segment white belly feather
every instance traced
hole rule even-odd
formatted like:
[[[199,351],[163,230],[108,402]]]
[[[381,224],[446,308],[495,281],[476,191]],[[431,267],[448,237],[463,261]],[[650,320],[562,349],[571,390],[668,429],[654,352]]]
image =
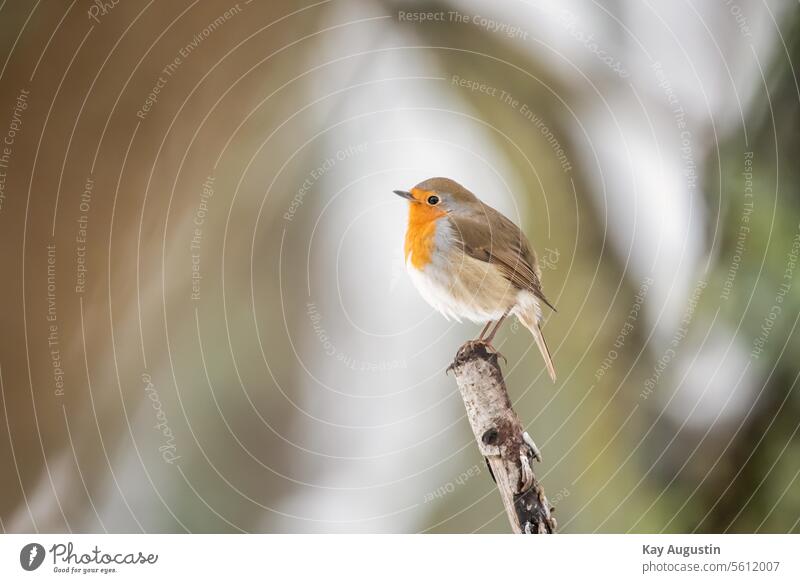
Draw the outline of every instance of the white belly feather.
[[[408,272],[415,287],[429,304],[447,318],[459,321],[463,318],[479,323],[499,319],[508,308],[516,306],[521,293],[528,295],[528,292],[521,292],[512,285],[493,264],[475,259],[463,253],[453,241],[445,223],[440,220],[435,237],[436,245],[431,261],[421,269],[414,268],[409,257],[406,263]]]

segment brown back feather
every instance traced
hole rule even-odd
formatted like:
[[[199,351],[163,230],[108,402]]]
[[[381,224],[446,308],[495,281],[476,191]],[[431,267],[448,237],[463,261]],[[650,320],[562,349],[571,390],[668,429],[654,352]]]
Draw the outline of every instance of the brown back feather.
[[[543,294],[541,283],[541,274],[536,256],[523,233],[517,226],[498,211],[476,200],[476,212],[467,214],[450,214],[448,218],[453,226],[458,240],[466,254],[476,259],[494,264],[516,288],[530,291],[545,304],[555,311],[554,307]]]

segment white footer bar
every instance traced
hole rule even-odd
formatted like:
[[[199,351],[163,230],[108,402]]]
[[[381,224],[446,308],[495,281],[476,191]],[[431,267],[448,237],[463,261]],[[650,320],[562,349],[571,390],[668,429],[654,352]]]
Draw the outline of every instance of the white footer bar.
[[[575,581],[587,578],[616,581],[800,581],[800,535],[567,535],[545,536],[477,535],[37,535],[0,535],[0,581],[92,580],[97,581],[175,581],[177,577],[202,577],[202,581],[294,581],[319,581],[334,580],[413,583],[436,580],[522,583],[536,580]]]

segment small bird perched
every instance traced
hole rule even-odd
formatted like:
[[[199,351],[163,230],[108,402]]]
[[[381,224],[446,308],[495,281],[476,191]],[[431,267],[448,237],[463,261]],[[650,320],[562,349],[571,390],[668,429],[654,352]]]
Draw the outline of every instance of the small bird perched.
[[[480,201],[474,194],[453,180],[437,177],[423,181],[409,191],[395,190],[394,193],[409,200],[409,218],[405,241],[405,258],[407,269],[416,288],[427,302],[448,319],[453,318],[460,322],[462,317],[486,325],[477,340],[490,345],[506,316],[513,314],[531,332],[543,357],[550,377],[555,382],[555,369],[541,330],[542,313],[540,301],[555,311],[542,292],[541,275],[536,256],[522,231],[504,215]],[[493,322],[497,322],[491,332],[486,334]]]

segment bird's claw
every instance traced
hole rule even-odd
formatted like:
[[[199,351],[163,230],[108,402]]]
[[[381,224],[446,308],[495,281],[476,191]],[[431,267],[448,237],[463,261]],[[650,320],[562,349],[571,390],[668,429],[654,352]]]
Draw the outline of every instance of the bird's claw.
[[[508,364],[507,358],[494,347],[489,341],[483,340],[478,340],[475,342],[479,342],[485,346],[488,351],[494,354],[498,357],[503,359],[504,364]]]

